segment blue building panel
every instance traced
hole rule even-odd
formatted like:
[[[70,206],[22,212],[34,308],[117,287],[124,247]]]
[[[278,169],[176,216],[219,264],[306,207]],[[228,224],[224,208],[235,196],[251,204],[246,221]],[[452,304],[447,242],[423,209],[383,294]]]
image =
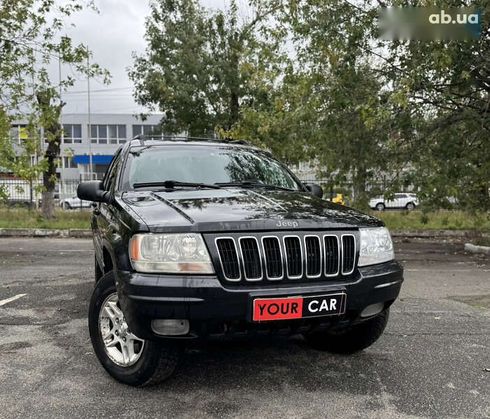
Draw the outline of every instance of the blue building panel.
[[[92,155],[92,164],[109,165],[113,157],[113,155]],[[90,159],[89,155],[74,155],[73,160],[74,163],[77,164],[86,165],[90,164]]]

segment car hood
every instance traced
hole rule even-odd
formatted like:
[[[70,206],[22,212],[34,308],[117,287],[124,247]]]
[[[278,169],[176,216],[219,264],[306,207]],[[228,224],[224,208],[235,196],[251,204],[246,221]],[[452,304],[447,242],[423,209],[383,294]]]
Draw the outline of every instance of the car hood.
[[[126,192],[116,200],[132,215],[147,225],[151,232],[178,231],[200,231],[204,232],[254,230],[333,229],[349,229],[366,226],[383,226],[382,222],[375,218],[357,211],[316,197],[306,192],[260,189],[226,188],[221,189],[206,189],[196,190],[182,189],[160,192],[150,192],[146,191]]]

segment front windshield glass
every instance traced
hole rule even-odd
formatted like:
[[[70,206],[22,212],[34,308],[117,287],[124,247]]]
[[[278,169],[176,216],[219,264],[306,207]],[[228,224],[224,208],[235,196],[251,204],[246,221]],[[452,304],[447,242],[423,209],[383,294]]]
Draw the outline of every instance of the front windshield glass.
[[[132,188],[138,183],[173,181],[194,183],[219,184],[246,182],[255,182],[287,189],[299,190],[301,187],[288,170],[277,161],[264,153],[241,148],[221,147],[201,147],[197,146],[183,147],[162,146],[131,152],[125,171],[125,188]]]

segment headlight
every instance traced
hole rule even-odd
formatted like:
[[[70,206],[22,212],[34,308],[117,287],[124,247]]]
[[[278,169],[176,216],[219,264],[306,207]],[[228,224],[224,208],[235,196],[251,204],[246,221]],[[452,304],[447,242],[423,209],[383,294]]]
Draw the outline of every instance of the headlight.
[[[360,252],[358,265],[363,266],[376,264],[386,262],[394,259],[394,253],[393,244],[388,230],[384,227],[377,228],[360,228]]]
[[[211,274],[215,272],[208,252],[201,235],[193,233],[186,233],[184,234],[136,234],[131,238],[129,250],[130,258],[133,267],[137,272],[152,273],[194,273]]]

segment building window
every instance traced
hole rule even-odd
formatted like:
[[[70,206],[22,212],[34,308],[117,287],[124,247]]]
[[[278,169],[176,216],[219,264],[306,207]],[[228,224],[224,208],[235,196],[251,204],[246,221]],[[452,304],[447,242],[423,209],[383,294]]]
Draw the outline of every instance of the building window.
[[[72,157],[63,156],[63,168],[67,169],[67,168],[71,169],[73,168],[77,168],[77,164],[75,164]]]
[[[161,135],[161,129],[159,125],[158,125],[139,124],[141,125],[133,125],[132,128],[133,137],[137,136],[138,135]]]
[[[126,140],[126,125],[117,125],[113,124],[107,125],[103,125],[91,125],[91,142],[95,144],[123,144]]]
[[[118,125],[118,140],[120,144],[125,143],[127,138],[126,125]]]
[[[82,143],[82,134],[81,125],[79,124],[63,124],[63,142],[66,143]]]
[[[28,139],[28,132],[27,127],[24,123],[23,125],[12,125],[10,131],[11,140],[20,145],[21,144],[21,140]]]

